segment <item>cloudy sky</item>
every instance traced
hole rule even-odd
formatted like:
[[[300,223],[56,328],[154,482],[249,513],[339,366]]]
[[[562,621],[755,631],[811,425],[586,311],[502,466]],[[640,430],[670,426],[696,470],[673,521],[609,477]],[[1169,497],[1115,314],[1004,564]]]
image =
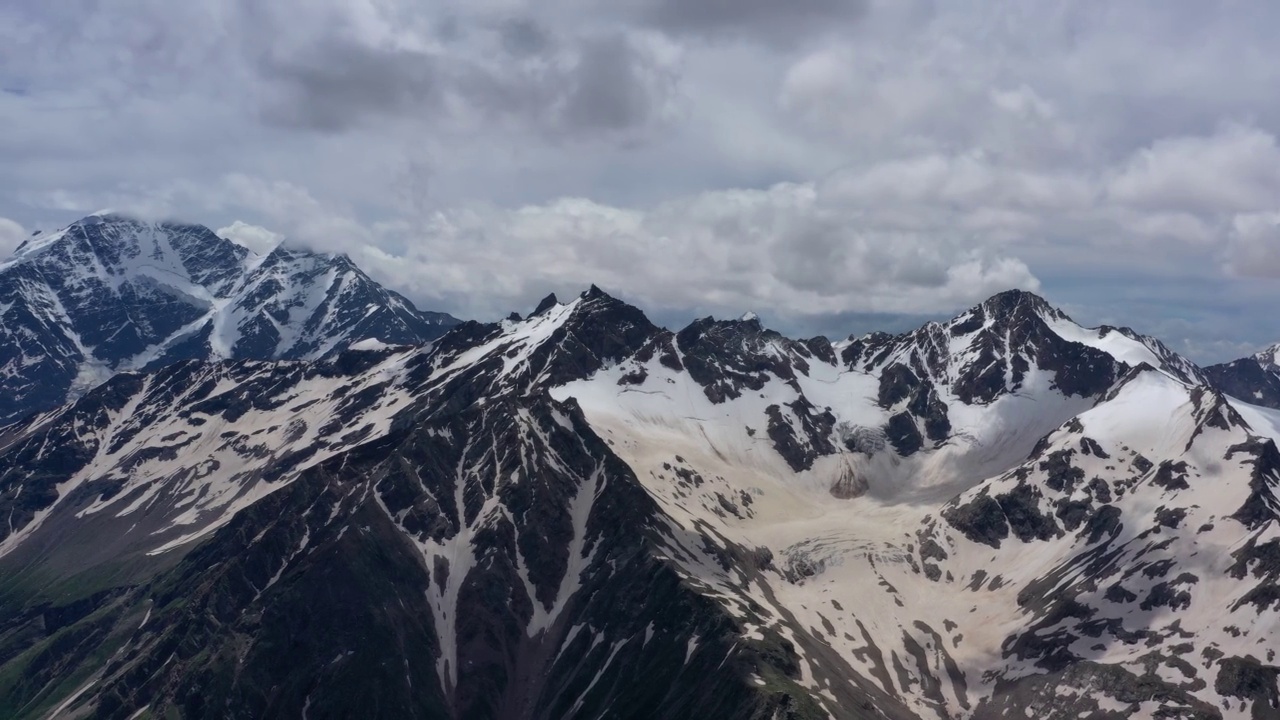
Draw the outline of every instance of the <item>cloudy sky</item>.
[[[674,325],[700,314],[735,315],[752,308],[778,328],[800,334],[896,329],[955,311],[1009,286],[1037,290],[1085,323],[1132,324],[1202,361],[1234,357],[1280,338],[1280,42],[1280,3],[1263,0],[569,0],[311,0],[302,4],[245,0],[11,0],[0,6],[0,256],[27,235],[103,208],[200,222],[253,246],[283,235],[299,245],[346,252],[372,275],[425,307],[483,320],[530,308],[549,291],[573,294],[593,282]]]

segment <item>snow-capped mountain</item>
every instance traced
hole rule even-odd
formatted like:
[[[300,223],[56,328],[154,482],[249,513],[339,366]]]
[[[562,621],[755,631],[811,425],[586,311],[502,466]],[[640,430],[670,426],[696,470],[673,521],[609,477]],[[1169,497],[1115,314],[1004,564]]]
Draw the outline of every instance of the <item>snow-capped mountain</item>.
[[[948,321],[898,336],[793,340],[767,329],[758,317],[698,320],[676,333],[651,325],[642,312],[594,288],[564,304],[549,296],[531,315],[494,324],[462,323],[428,346],[347,350],[313,361],[186,361],[120,374],[66,406],[1,430],[0,437],[0,708],[3,717],[738,718],[1273,717],[1279,710],[1280,611],[1280,415],[1209,387],[1206,374],[1156,341],[1125,329],[1084,329],[1034,294],[1005,292]]]
[[[1274,563],[1280,536],[1280,454],[1275,446],[1280,415],[1249,406],[1236,407],[1216,390],[1185,384],[1143,365],[1121,379],[1103,402],[1048,435],[1026,462],[950,501],[918,537],[917,560],[949,596],[966,596],[947,611],[967,611],[954,633],[972,632],[952,647],[998,635],[1001,657],[980,681],[991,689],[984,713],[1012,715],[1031,707],[1042,717],[1094,717],[1111,711],[1139,717],[1269,717],[1277,713],[1275,652],[1280,646],[1280,568]]]
[[[1251,356],[1227,363],[1207,367],[1203,370],[1213,384],[1227,394],[1240,398],[1246,402],[1280,410],[1280,342]]]
[[[1280,343],[1276,343],[1257,353],[1253,356],[1264,368],[1274,372],[1280,372]]]
[[[0,410],[0,426],[32,412],[50,409],[108,379],[114,372],[160,366],[185,358],[313,359],[329,356],[356,342],[367,340],[395,344],[419,344],[439,336],[457,321],[445,314],[418,312],[406,299],[375,284],[344,256],[315,254],[281,247],[259,256],[201,226],[143,222],[115,215],[94,215],[59,231],[30,238],[11,258],[0,263],[0,393],[8,400]]]

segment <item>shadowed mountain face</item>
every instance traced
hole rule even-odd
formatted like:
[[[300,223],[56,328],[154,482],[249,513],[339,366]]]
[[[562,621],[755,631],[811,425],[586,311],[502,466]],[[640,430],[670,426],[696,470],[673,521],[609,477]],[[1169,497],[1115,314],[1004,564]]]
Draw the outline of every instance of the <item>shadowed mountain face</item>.
[[[117,216],[90,216],[58,232],[31,237],[11,259],[0,263],[0,393],[9,399],[0,411],[0,425],[59,405],[119,372],[163,365],[182,359],[314,359],[329,356],[362,339],[392,344],[420,344],[436,338],[458,321],[444,314],[419,312],[406,300],[371,281],[344,256],[321,255],[279,247],[260,257],[200,226],[169,223],[151,224]]]
[[[314,335],[315,359],[145,362],[52,411],[0,430],[0,643],[0,717],[601,718],[1267,717],[1278,711],[1280,452],[1280,413],[1245,403],[1157,341],[1120,328],[1083,329],[1034,294],[1005,292],[948,321],[896,336],[791,341],[756,320],[698,320],[676,333],[652,325],[639,310],[594,288],[565,304],[549,297],[527,319],[459,324],[427,346],[343,350]]]
[[[1234,361],[1205,368],[1206,375],[1217,388],[1226,393],[1249,403],[1280,410],[1280,343],[1252,356]]]

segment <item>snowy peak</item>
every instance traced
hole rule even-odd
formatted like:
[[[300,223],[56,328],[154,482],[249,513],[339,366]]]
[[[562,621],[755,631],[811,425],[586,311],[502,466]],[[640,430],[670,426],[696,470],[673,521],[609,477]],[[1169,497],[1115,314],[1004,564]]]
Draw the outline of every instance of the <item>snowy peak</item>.
[[[572,380],[588,377],[603,367],[615,365],[636,353],[660,332],[639,309],[607,294],[593,284],[585,293],[564,308],[563,320],[530,358],[531,367],[539,367],[538,378],[544,387],[561,385]]]
[[[553,294],[541,302],[535,312],[522,320],[517,313],[500,323],[486,324],[472,322],[462,323],[440,339],[431,353],[431,371],[448,384],[482,387],[488,396],[526,395],[591,376],[603,368],[613,366],[640,352],[662,333],[641,311],[593,287],[568,303],[560,304]]]
[[[188,358],[306,359],[328,356],[358,341],[371,339],[390,344],[419,344],[437,337],[456,321],[444,314],[418,312],[406,299],[375,284],[344,256],[322,255],[280,247],[261,257],[201,226],[168,222],[152,223],[105,213],[87,217],[57,232],[36,236],[0,267],[0,389],[16,400],[0,414],[0,425],[31,411],[50,408],[108,378],[113,372],[160,365]]]
[[[850,341],[841,348],[841,359],[848,369],[880,376],[880,401],[886,409],[903,398],[914,397],[915,415],[922,419],[928,415],[918,411],[952,397],[966,405],[987,405],[1004,396],[1018,392],[1037,375],[1046,376],[1054,389],[1069,397],[1097,397],[1114,383],[1122,368],[1115,358],[1096,347],[1064,337],[1058,329],[1066,327],[1083,339],[1085,332],[1040,298],[1027,292],[1011,291],[994,297],[947,322],[929,324],[916,331],[898,336],[876,334]]]
[[[1215,365],[1205,368],[1205,373],[1213,385],[1229,395],[1248,403],[1276,409],[1280,409],[1280,344],[1276,344],[1248,357],[1226,363]]]
[[[1016,290],[1000,293],[946,323],[931,323],[916,331],[902,335],[873,334],[844,343],[840,357],[849,368],[872,372],[899,364],[919,378],[947,387],[965,404],[986,404],[1005,394],[1018,391],[1033,369],[1052,373],[1054,386],[1066,395],[1086,397],[1106,391],[1125,369],[1145,362],[1187,382],[1203,382],[1199,369],[1156,340],[1119,327],[1083,328],[1035,294]]]
[[[1037,294],[1017,289],[1012,289],[997,294],[987,299],[970,312],[981,310],[983,314],[994,319],[997,324],[1029,322],[1034,320],[1061,319],[1066,317],[1064,313],[1050,305],[1047,300]]]
[[[688,375],[701,386],[707,398],[715,404],[739,398],[746,392],[762,390],[769,381],[777,379],[798,390],[797,376],[809,374],[811,360],[834,364],[835,355],[828,342],[821,338],[809,341],[795,341],[765,328],[753,313],[736,320],[717,320],[711,317],[697,319],[674,335],[674,346]]]
[[[864,462],[850,456],[865,457],[871,465],[858,483],[887,494],[915,492],[909,471],[899,468],[897,461],[920,454],[927,485],[960,484],[1023,459],[1041,436],[1100,399],[1131,366],[1102,348],[1062,337],[1065,333],[1099,345],[1105,340],[1155,364],[1160,360],[1139,340],[1113,329],[1085,330],[1036,295],[1012,290],[994,297],[946,323],[933,323],[905,335],[877,334],[835,345],[822,338],[795,341],[763,327],[758,318],[732,320],[698,319],[676,333],[655,332],[639,351],[599,381],[590,395],[616,385],[616,403],[647,419],[662,411],[649,407],[657,397],[681,397],[680,410],[663,422],[682,423],[682,418],[734,418],[724,431],[734,436],[729,442],[755,446],[766,442],[793,472],[836,462],[848,466]]]
[[[1269,561],[1280,516],[1275,490],[1280,482],[1280,459],[1273,438],[1255,435],[1255,428],[1219,393],[1203,386],[1189,386],[1149,367],[1129,372],[1106,399],[1049,435],[1028,462],[961,495],[943,509],[941,530],[930,522],[922,562],[934,580],[979,594],[972,602],[991,606],[993,615],[1020,613],[1026,620],[1003,639],[1000,682],[1018,688],[990,709],[1013,713],[1049,687],[1060,686],[1058,705],[1063,711],[1095,711],[1106,697],[1125,698],[1141,681],[1164,677],[1159,703],[1135,712],[1145,716],[1157,707],[1229,708],[1235,698],[1241,717],[1250,702],[1268,703],[1265,694],[1239,688],[1232,676],[1257,648],[1275,646],[1278,626],[1264,612],[1277,596],[1275,564]],[[1175,677],[1150,669],[1180,666],[1194,649],[1200,661]],[[1093,697],[1070,690],[1092,686],[1102,691]],[[1104,674],[1112,679],[1104,687],[1096,684]]]
[[[637,348],[653,329],[637,310],[593,290],[526,321],[487,326],[469,322],[422,348],[346,353],[331,361],[176,363],[151,373],[125,373],[0,444],[1,575],[38,565],[53,578],[32,585],[74,590],[2,616],[21,631],[9,649],[58,659],[57,676],[100,669],[97,681],[73,698],[60,690],[46,699],[82,713],[187,715],[188,698],[203,695],[199,678],[237,676],[234,691],[199,703],[210,716],[441,718],[614,717],[625,707],[625,717],[786,717],[791,707],[817,707],[802,687],[800,653],[775,629],[764,629],[759,643],[743,645],[736,620],[672,567],[655,543],[670,537],[703,557],[701,538],[675,529],[574,402],[557,402],[539,389],[559,372],[587,372]],[[119,664],[94,651],[103,639],[120,647]],[[752,672],[782,686],[766,689],[751,681]],[[23,690],[0,689],[6,707]]]
[[[1257,353],[1252,357],[1261,365],[1266,369],[1275,372],[1280,372],[1280,343],[1276,343]]]
[[[148,277],[161,284],[170,284],[180,291],[181,285],[191,283],[216,290],[238,273],[249,252],[241,246],[219,237],[206,227],[175,223],[148,223],[117,215],[94,215],[82,219],[59,231],[38,236],[18,250],[12,258],[0,264],[0,272],[20,264],[29,263],[69,284],[83,283],[95,278],[117,284],[135,277]]]
[[[228,319],[222,322],[210,339],[215,353],[221,356],[294,359],[328,356],[357,340],[370,339],[392,345],[419,344],[439,335],[456,321],[444,314],[418,312],[407,299],[374,283],[344,255],[317,254],[279,246],[257,263],[251,263],[236,294]]]

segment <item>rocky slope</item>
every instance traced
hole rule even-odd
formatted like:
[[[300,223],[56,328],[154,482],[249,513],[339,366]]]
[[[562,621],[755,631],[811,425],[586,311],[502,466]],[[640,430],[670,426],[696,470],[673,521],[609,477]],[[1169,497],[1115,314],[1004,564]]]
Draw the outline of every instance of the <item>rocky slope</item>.
[[[8,400],[0,410],[0,426],[32,412],[48,410],[108,379],[114,372],[160,366],[182,359],[313,359],[330,356],[358,341],[375,340],[390,344],[420,344],[438,336],[458,321],[444,314],[418,312],[406,299],[375,284],[344,256],[322,255],[280,247],[260,257],[200,226],[169,223],[145,223],[118,215],[89,216],[62,230],[29,238],[9,260],[0,262],[0,393]]]
[[[1210,366],[1204,369],[1205,374],[1215,386],[1227,394],[1240,398],[1246,402],[1280,410],[1280,344],[1276,344],[1252,356],[1226,363]]]
[[[1277,693],[1280,415],[1210,388],[1207,375],[1154,340],[1120,328],[1084,329],[1033,294],[1004,292],[951,320],[898,336],[791,341],[753,319],[697,321],[676,333],[654,326],[636,309],[594,288],[565,304],[548,297],[527,319],[461,324],[427,347],[343,351],[320,361],[185,361],[119,375],[65,407],[0,431],[0,715],[11,717],[902,718],[927,717],[1271,717],[1280,711]]]

